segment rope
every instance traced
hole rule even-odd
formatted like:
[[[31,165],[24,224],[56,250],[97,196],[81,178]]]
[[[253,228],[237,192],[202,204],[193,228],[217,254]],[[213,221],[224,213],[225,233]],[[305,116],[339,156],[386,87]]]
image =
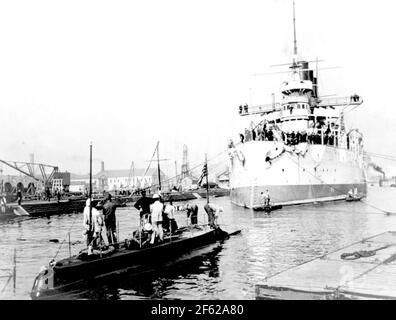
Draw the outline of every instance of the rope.
[[[371,250],[366,250],[356,251],[352,253],[342,253],[340,257],[344,260],[355,260],[364,257],[368,257],[373,256],[375,255],[377,251],[382,250],[388,248],[393,245],[387,245],[377,249]]]
[[[373,256],[376,254],[376,250],[367,251],[363,250],[359,251],[358,251],[351,253],[342,253],[340,257],[344,260],[354,260],[358,259],[362,257],[368,257]]]
[[[222,151],[217,154],[208,160],[207,162],[212,161],[221,155],[226,153],[228,152],[228,148],[227,150]],[[193,171],[201,167],[206,163],[204,162],[202,162],[198,164],[190,169],[190,171]],[[162,183],[165,183],[172,180],[176,178],[181,175],[176,175],[162,181]],[[146,189],[152,188],[160,185],[159,184],[159,183],[155,184],[154,184],[149,187],[143,188]],[[240,144],[239,142],[237,145]],[[213,169],[213,166],[212,167]]]
[[[319,255],[299,264],[290,266],[286,268],[285,269],[274,273],[264,278],[268,279],[273,278],[273,277],[300,266],[307,264],[311,262],[322,258],[326,256],[328,256],[336,252],[361,243],[364,243],[369,240],[380,235],[383,235],[387,233],[386,230],[385,232],[372,236],[363,239],[355,242],[351,244],[348,244],[344,246],[324,254]]]
[[[227,149],[220,152],[216,154],[216,155],[206,161],[208,162],[212,161],[222,155],[227,153],[228,151],[228,147]],[[190,171],[193,171],[201,167],[206,163],[204,162],[202,162],[198,164],[190,169]],[[173,180],[173,179],[178,177],[180,175],[175,175],[177,176],[173,176],[163,181],[163,182],[167,182]],[[265,119],[261,121],[254,127],[254,130],[262,124],[265,120]],[[239,141],[238,143],[234,144],[235,147],[243,143]],[[151,186],[154,187],[159,186],[159,184],[155,184]],[[210,167],[213,168],[213,167],[214,166]],[[154,153],[155,155],[155,152]]]
[[[65,238],[60,245],[55,255],[52,259],[52,260],[56,260],[55,259],[60,251],[60,250],[62,246],[66,240],[66,238]],[[76,216],[72,224],[67,233],[68,234],[69,234],[76,221],[79,216],[80,215],[76,215]]]
[[[367,203],[368,202],[362,199],[360,201],[368,206],[380,211],[388,215],[393,214],[395,214],[395,212],[392,212],[381,209],[371,204]]]
[[[2,295],[4,293],[6,288],[8,285],[10,281],[13,277],[13,276],[11,273],[8,277],[8,279],[6,283],[1,292]]]
[[[229,148],[227,148],[227,149],[220,152],[216,154],[216,155],[206,161],[208,162],[212,161],[222,155],[227,153]],[[202,162],[198,164],[190,169],[190,171],[193,171],[201,167],[206,163],[204,162]],[[265,120],[266,122],[266,119],[262,119],[256,126],[254,126],[253,130],[254,130],[264,123]],[[163,182],[167,182],[172,180],[178,177],[180,175],[175,175],[163,181]],[[240,145],[243,144],[241,141],[238,142],[234,144],[235,147]],[[151,187],[154,187],[159,186],[159,182],[158,184],[153,184]],[[151,188],[149,187],[148,187],[144,189],[146,189]],[[155,150],[153,156],[153,158],[155,154]],[[213,167],[214,166],[210,167],[213,168]],[[147,168],[146,172],[148,170]],[[256,141],[258,140],[253,140]],[[151,165],[151,160],[150,163]]]
[[[151,158],[148,166],[145,172],[144,173],[142,181],[143,181],[144,177],[145,179],[146,174],[148,171],[150,167],[156,152],[158,147],[158,143],[156,147],[154,150],[153,154]]]
[[[383,159],[392,161],[396,161],[396,156],[386,155],[376,153],[368,152],[364,151],[364,155],[365,153],[366,155],[374,157]]]
[[[227,153],[229,148],[227,148],[227,149],[220,152],[216,154],[216,155],[206,161],[208,162],[212,161],[222,155]],[[193,171],[201,167],[206,163],[204,162],[202,162],[198,164],[190,169],[190,171]],[[255,126],[254,126],[253,130],[254,130],[260,126],[267,119],[263,119]],[[172,180],[176,178],[181,175],[175,175],[163,181],[163,182],[167,182]],[[235,147],[241,144],[244,144],[240,141],[234,144]],[[159,186],[159,182],[158,184],[153,184],[151,187],[154,187]],[[156,148],[152,157],[153,158],[155,154],[156,150]],[[149,165],[151,164],[152,160],[151,160]],[[147,187],[146,189],[151,188],[149,187]],[[213,168],[213,167],[214,166],[210,167]],[[148,168],[146,171],[147,172]]]
[[[340,191],[338,192],[343,192],[343,190],[338,189],[326,183],[321,179],[314,174],[313,174],[308,170],[305,171],[321,182],[326,186],[333,190]],[[386,214],[395,214],[394,212],[390,212],[377,207],[371,204],[370,204],[363,200],[361,200],[362,202],[363,203]],[[294,163],[298,165],[296,161],[288,154],[287,155]]]

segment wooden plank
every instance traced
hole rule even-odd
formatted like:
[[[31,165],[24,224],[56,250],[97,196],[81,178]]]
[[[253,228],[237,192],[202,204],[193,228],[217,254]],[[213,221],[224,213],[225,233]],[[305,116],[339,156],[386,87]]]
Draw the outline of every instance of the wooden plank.
[[[324,259],[320,259],[301,265],[268,279],[265,285],[276,287],[291,288],[289,289],[317,292],[326,292],[330,288],[334,289],[345,284],[349,281],[354,279],[358,275],[371,269],[373,265],[367,264],[360,264],[349,261],[333,261]]]
[[[338,297],[338,293],[355,299],[396,299],[396,232],[387,232],[363,240],[332,252],[321,257],[295,267],[271,277],[255,291],[259,298],[260,294],[268,298],[280,298],[290,299],[290,297],[303,297],[309,299],[329,298],[329,296]],[[376,249],[375,255],[352,260],[346,260],[341,258],[342,253],[352,253],[362,251],[371,251]]]
[[[396,299],[396,264],[385,264],[379,266],[367,273],[358,277],[359,278],[355,279],[340,287],[340,293],[348,294],[352,296],[360,296],[362,297],[383,299],[387,298]]]

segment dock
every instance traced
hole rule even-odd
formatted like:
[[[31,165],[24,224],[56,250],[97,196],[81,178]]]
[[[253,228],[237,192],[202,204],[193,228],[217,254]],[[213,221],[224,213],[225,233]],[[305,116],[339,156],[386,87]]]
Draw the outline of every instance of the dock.
[[[396,299],[396,231],[389,231],[384,233],[367,238],[287,270],[267,278],[265,283],[256,285],[256,299],[304,300],[361,299],[365,300],[378,299]]]
[[[42,200],[32,200],[22,201],[21,206],[14,202],[7,204],[7,213],[0,213],[0,221],[11,219],[19,216],[46,217],[53,215],[57,215],[75,213],[82,213],[86,203],[86,197],[74,198],[62,199],[58,202],[55,198],[50,201]],[[193,200],[201,198],[206,198],[206,191],[201,190],[197,190],[193,192],[171,192],[162,194],[164,202],[175,201],[173,202]],[[115,203],[121,206],[127,205],[132,206],[142,195],[136,195],[126,196],[116,195],[114,198]],[[225,189],[211,189],[208,195],[215,197],[220,197],[229,195],[229,190]],[[93,199],[94,203],[98,203],[102,198]]]
[[[77,212],[82,212],[85,206],[85,200],[68,200],[52,201],[28,201],[24,202],[20,205],[13,203],[7,205],[13,212],[15,216],[26,216],[26,215],[35,217],[38,216],[45,216],[61,214],[65,214]]]

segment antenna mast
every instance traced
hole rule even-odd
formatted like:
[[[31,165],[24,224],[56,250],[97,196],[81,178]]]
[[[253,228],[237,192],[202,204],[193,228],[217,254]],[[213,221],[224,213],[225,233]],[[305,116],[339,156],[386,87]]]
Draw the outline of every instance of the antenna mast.
[[[319,82],[319,75],[318,58],[316,58],[316,89],[315,87],[316,91],[315,93],[316,97],[316,100],[320,99],[319,98],[319,88],[318,90]]]
[[[159,150],[159,140],[157,143],[157,159],[158,165],[157,167],[158,173],[159,187],[159,191],[161,191],[161,183],[160,168]]]
[[[297,46],[296,31],[295,14],[295,1],[293,1],[293,21],[294,37],[294,54],[296,57],[297,53]]]
[[[92,220],[92,142],[90,142],[90,165],[89,182],[89,200],[90,198],[89,205],[89,216],[90,230],[91,230],[93,225]]]
[[[208,171],[207,158],[207,154],[205,154],[205,158],[206,174],[206,194],[207,204],[209,204],[209,192],[208,177]]]

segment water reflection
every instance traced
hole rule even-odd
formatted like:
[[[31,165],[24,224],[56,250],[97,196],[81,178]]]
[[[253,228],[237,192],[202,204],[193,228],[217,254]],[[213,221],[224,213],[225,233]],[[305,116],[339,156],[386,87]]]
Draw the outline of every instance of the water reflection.
[[[215,282],[219,275],[219,254],[222,249],[222,244],[218,243],[181,257],[178,261],[163,265],[158,268],[155,273],[151,272],[143,276],[140,274],[137,276],[132,273],[124,273],[120,275],[109,276],[105,279],[100,281],[96,286],[82,285],[79,289],[72,292],[67,292],[57,295],[56,299],[83,299],[106,300],[135,299],[170,299],[169,295],[181,284],[186,291],[193,289],[197,290],[204,289],[202,293],[205,294],[206,288],[202,287],[202,283]],[[180,299],[184,298],[179,296]]]
[[[173,299],[254,299],[254,285],[263,281],[269,276],[349,244],[385,231],[396,230],[396,215],[388,216],[372,206],[396,213],[396,204],[393,200],[396,195],[396,188],[370,188],[366,201],[373,206],[360,202],[343,202],[285,207],[268,215],[232,205],[228,197],[212,199],[224,208],[224,212],[219,219],[220,223],[243,230],[240,235],[230,238],[221,245],[221,250],[206,253],[202,258],[187,260],[192,262],[182,263],[177,267],[170,267],[157,274],[138,279],[128,275],[71,293],[67,293],[67,299],[141,299],[150,298]],[[59,259],[69,256],[67,241],[61,245],[70,232],[72,254],[77,254],[84,246],[82,235],[82,214],[69,214],[42,218],[21,217],[10,221],[0,221],[0,293],[4,285],[2,276],[12,267],[14,247],[17,253],[17,284],[15,296],[10,284],[0,299],[29,299],[29,294],[35,277],[42,266],[55,256]],[[117,213],[117,220],[120,226],[120,239],[125,239],[137,227],[139,214],[132,208],[118,208]],[[199,222],[203,223],[208,220],[202,208],[206,199],[200,199],[193,202],[199,205]],[[178,223],[181,227],[186,224],[186,212],[177,212],[176,217]],[[58,239],[59,243],[49,242],[50,239]]]

